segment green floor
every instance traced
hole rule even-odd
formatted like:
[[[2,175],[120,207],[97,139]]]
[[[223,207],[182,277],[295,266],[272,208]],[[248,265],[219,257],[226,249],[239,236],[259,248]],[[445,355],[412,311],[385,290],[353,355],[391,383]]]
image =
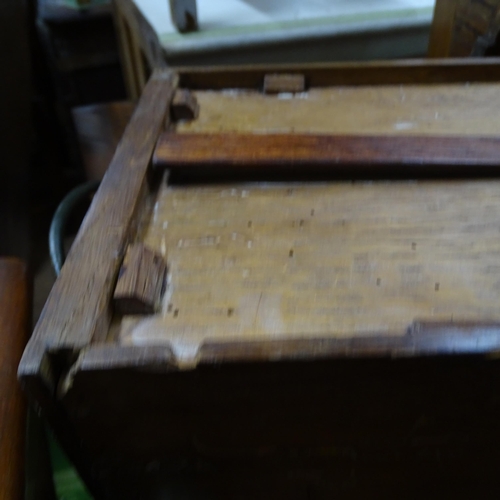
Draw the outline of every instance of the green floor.
[[[49,446],[52,464],[55,489],[58,500],[92,500],[92,496],[89,494],[80,478],[70,462],[53,437],[49,436]]]

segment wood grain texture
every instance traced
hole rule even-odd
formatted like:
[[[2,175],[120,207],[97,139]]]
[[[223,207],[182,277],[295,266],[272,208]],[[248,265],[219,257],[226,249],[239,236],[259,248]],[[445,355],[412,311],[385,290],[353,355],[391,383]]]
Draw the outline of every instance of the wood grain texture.
[[[121,342],[127,345],[147,346],[170,345],[180,363],[195,363],[204,357],[202,345],[241,342],[240,354],[247,348],[269,359],[263,343],[275,340],[279,344],[269,347],[269,352],[288,352],[293,358],[293,343],[286,346],[279,342],[295,341],[306,357],[335,349],[335,340],[328,348],[329,339],[344,339],[350,345],[345,339],[370,336],[401,337],[419,321],[459,327],[456,345],[446,334],[438,335],[442,350],[447,342],[451,351],[467,344],[467,337],[481,345],[492,335],[492,343],[486,349],[497,349],[500,318],[497,289],[500,278],[497,263],[499,253],[500,185],[498,181],[476,181],[426,182],[400,182],[300,184],[248,184],[201,187],[164,187],[158,197],[154,216],[141,239],[151,248],[169,254],[169,279],[161,314],[147,319],[122,322]],[[373,353],[386,354],[388,349],[412,351],[413,338],[402,341],[396,340],[392,348],[388,338],[374,342]],[[353,340],[352,356],[366,351],[371,345]],[[258,341],[254,348],[244,343]]]
[[[317,172],[323,172],[327,175],[353,175],[357,172],[370,172],[377,177],[381,171],[394,173],[399,176],[408,177],[433,174],[454,174],[458,176],[469,174],[498,173],[500,166],[500,139],[471,137],[410,137],[342,136],[283,134],[262,135],[256,134],[178,134],[167,132],[160,137],[154,156],[154,165],[168,168],[173,176],[177,173],[183,178],[192,173],[210,176],[212,170],[219,176],[247,172],[251,179],[268,176],[279,171],[283,179],[300,171],[309,176]]]
[[[1,344],[0,357],[0,500],[20,500],[24,498],[24,452],[26,413],[25,401],[16,377],[17,367],[27,339],[30,320],[30,304],[28,288],[26,267],[23,262],[16,259],[0,258],[0,340]]]
[[[176,132],[211,133],[237,132],[242,133],[289,133],[363,135],[480,135],[496,136],[500,135],[500,126],[496,110],[500,105],[500,84],[405,85],[390,85],[347,87],[314,88],[294,96],[268,96],[256,91],[196,91],[195,95],[200,105],[200,113],[197,120],[176,125]]]
[[[177,68],[180,86],[192,89],[205,89],[220,90],[230,88],[262,89],[265,75],[271,73],[304,73],[307,87],[321,87],[353,85],[385,85],[481,82],[494,82],[500,80],[500,67],[498,58],[484,59],[458,58],[451,59],[415,59],[391,61],[378,61],[328,64],[264,65],[191,68]]]
[[[305,79],[304,75],[298,74],[267,74],[264,78],[263,87],[264,94],[274,94],[282,92],[288,92],[293,93],[305,91]]]
[[[114,309],[122,314],[153,314],[158,308],[164,288],[167,267],[163,257],[142,244],[133,244],[128,247],[119,274],[113,297]]]
[[[125,249],[134,236],[148,190],[147,174],[153,149],[159,133],[167,119],[174,87],[174,77],[171,72],[158,71],[149,82],[119,145],[108,170],[86,216],[60,275],[51,292],[21,363],[20,370],[21,377],[39,371],[44,352],[53,348],[61,349],[65,346],[73,350],[106,337],[111,316],[111,301],[114,285]],[[120,196],[116,195],[120,186]]]

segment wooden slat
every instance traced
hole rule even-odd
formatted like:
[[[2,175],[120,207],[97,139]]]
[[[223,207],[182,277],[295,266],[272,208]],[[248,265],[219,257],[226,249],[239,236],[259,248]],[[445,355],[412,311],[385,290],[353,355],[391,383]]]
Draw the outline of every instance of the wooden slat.
[[[459,136],[468,135],[497,137],[500,133],[500,124],[496,110],[500,108],[500,83],[490,83],[423,85],[393,85],[310,88],[306,92],[295,95],[266,95],[258,91],[243,90],[219,91],[202,90],[194,92],[200,108],[198,119],[176,123],[176,133],[257,133],[261,134],[278,133],[344,135],[368,136],[366,135]]]
[[[245,66],[190,68],[178,68],[180,79],[180,86],[192,89],[256,88],[262,88],[265,75],[269,73],[281,74],[298,73],[304,74],[308,88],[341,85],[379,85],[398,84],[478,82],[500,81],[500,58],[460,58],[458,59],[419,59],[388,61],[375,61],[350,63],[281,65],[265,66],[267,65]]]
[[[477,173],[479,168],[486,167],[495,173],[500,165],[500,140],[496,138],[466,137],[396,137],[305,135],[281,134],[269,135],[247,134],[175,134],[166,132],[160,137],[154,156],[154,163],[172,170],[207,172],[216,167],[220,173],[220,168],[235,172],[245,167],[251,167],[253,173],[269,173],[271,167],[291,172],[301,168],[308,173],[318,169],[332,174],[343,173],[354,173],[356,168],[365,171],[369,168],[379,171],[384,167],[393,168],[393,173],[405,175],[405,171],[412,167],[412,174],[420,172],[429,173],[429,167],[449,167],[448,172],[459,174]]]
[[[0,500],[21,500],[24,496],[24,450],[26,411],[25,402],[16,378],[17,366],[27,339],[30,317],[26,267],[22,262],[16,259],[0,259],[0,340],[1,344],[0,357]]]
[[[52,290],[21,363],[20,377],[39,372],[44,351],[61,349],[66,346],[71,350],[77,349],[106,336],[111,316],[110,305],[114,282],[126,247],[135,234],[138,216],[148,189],[147,173],[155,143],[167,117],[174,86],[174,75],[168,71],[157,71],[148,84],[120,143],[98,192],[77,236],[60,275]]]
[[[255,362],[302,359],[319,359],[368,358],[449,355],[479,354],[486,355],[500,351],[500,323],[450,322],[421,322],[417,321],[410,326],[405,334],[397,335],[374,335],[343,337],[331,337],[327,335],[308,338],[277,340],[270,339],[260,340],[236,339],[232,341],[208,340],[201,345],[197,357],[197,363],[216,364],[228,362]],[[82,356],[79,366],[79,372],[125,368],[132,366],[136,368],[157,366],[162,367],[178,368],[178,360],[170,345],[161,341],[154,345],[95,344],[91,346]],[[65,386],[70,387],[73,374],[69,374]]]

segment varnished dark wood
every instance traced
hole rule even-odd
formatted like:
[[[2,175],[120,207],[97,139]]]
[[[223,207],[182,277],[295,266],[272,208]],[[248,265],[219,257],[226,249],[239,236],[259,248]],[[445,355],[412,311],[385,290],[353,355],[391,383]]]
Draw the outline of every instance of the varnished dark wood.
[[[24,452],[26,412],[25,401],[16,377],[18,363],[21,357],[27,339],[30,319],[29,307],[30,307],[26,267],[24,263],[16,259],[0,258],[0,421],[0,500],[21,500],[24,496]]]
[[[419,84],[500,81],[500,60],[496,58],[486,59],[458,58],[456,59],[419,59],[392,61],[379,61],[373,62],[267,66],[261,65],[245,66],[190,68],[178,68],[180,80],[178,85],[192,89],[208,89],[243,88],[262,89],[265,75],[270,73],[279,74],[303,73],[307,88],[344,85],[380,85],[403,84]]]
[[[430,173],[463,175],[489,172],[497,174],[500,166],[500,140],[496,138],[467,137],[359,136],[339,136],[296,134],[269,135],[253,134],[176,134],[167,132],[160,137],[154,156],[154,164],[187,175],[191,172],[206,173],[215,168],[218,175],[222,172],[237,172],[247,167],[253,176],[278,171],[284,174],[299,170],[306,174],[322,171],[331,174],[353,174],[358,171],[377,173],[390,171],[396,175],[411,176]]]

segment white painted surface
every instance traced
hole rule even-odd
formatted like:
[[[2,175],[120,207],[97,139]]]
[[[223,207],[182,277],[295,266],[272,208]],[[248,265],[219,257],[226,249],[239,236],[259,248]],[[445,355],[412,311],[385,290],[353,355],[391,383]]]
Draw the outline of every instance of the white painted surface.
[[[291,22],[332,18],[339,18],[345,16],[363,16],[387,12],[394,13],[400,12],[403,17],[407,17],[409,10],[413,10],[414,14],[432,12],[435,0],[283,0],[197,0],[198,18],[201,32],[233,27]],[[133,0],[145,16],[158,34],[177,33],[172,23],[167,0]]]
[[[186,55],[227,49],[258,46],[262,47],[268,44],[314,39],[319,41],[336,36],[358,34],[363,35],[369,33],[402,29],[401,43],[410,43],[404,37],[404,29],[425,28],[430,26],[435,0],[235,0],[197,0],[199,30],[193,33],[183,34],[177,32],[171,20],[168,0],[132,0],[137,6],[158,35],[167,56]]]

